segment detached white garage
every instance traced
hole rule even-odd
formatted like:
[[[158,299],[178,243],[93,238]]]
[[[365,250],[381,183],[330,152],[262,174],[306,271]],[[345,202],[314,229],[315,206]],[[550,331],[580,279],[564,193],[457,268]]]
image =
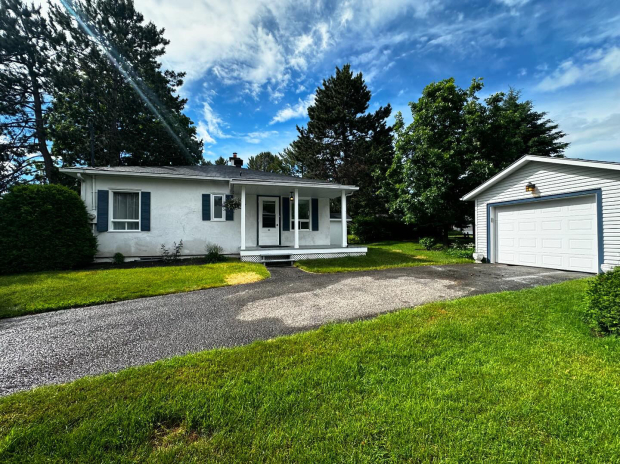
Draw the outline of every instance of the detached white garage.
[[[476,251],[489,262],[595,273],[608,270],[620,265],[620,163],[615,163],[570,159],[530,156],[525,156],[503,171],[462,198],[466,201],[475,201],[475,235]]]

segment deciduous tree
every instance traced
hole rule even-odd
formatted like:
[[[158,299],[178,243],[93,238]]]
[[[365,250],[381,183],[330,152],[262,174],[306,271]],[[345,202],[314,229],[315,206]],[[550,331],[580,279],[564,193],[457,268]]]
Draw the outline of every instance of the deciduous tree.
[[[482,79],[474,79],[468,89],[459,88],[452,78],[428,84],[418,101],[409,103],[414,121],[406,127],[400,113],[396,115],[395,138],[396,156],[387,177],[386,189],[391,197],[391,210],[403,215],[405,221],[434,229],[438,235],[446,239],[448,233],[454,226],[463,227],[473,220],[473,207],[471,203],[460,201],[462,196],[524,155],[561,156],[568,144],[561,141],[565,134],[543,113],[534,111],[531,101],[519,101],[519,92],[497,93],[481,102],[476,94],[483,88]]]

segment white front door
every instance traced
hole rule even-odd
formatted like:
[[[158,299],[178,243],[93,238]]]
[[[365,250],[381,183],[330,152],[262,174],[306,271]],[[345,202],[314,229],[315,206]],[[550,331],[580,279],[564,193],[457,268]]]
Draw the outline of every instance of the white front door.
[[[589,272],[597,272],[598,266],[597,217],[596,197],[592,195],[564,199],[520,204],[512,206],[498,207],[496,212],[497,228],[497,257],[496,262],[500,263]]]
[[[277,246],[280,244],[279,228],[279,223],[280,219],[279,214],[279,197],[259,197],[259,221],[258,246]]]

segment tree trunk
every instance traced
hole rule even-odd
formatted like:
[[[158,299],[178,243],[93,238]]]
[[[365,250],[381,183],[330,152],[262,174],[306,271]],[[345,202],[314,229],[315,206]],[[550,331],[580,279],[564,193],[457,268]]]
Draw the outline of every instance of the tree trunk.
[[[32,67],[29,66],[28,69],[31,82],[33,98],[35,119],[35,132],[39,149],[44,160],[45,172],[46,177],[49,183],[55,183],[52,158],[47,146],[46,132],[43,119],[42,99],[40,93],[40,88],[39,83]]]

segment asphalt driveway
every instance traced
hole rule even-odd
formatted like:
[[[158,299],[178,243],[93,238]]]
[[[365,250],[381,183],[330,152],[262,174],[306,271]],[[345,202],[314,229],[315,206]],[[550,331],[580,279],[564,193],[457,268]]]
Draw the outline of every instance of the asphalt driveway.
[[[416,306],[432,301],[451,299],[470,295],[520,289],[585,277],[589,274],[499,265],[471,265],[430,266],[328,275],[309,274],[294,268],[274,268],[270,279],[253,284],[154,297],[89,307],[0,320],[0,396],[46,384],[67,382],[84,376],[111,372],[173,356],[213,348],[241,345],[313,328],[328,322],[366,318],[401,308]]]

